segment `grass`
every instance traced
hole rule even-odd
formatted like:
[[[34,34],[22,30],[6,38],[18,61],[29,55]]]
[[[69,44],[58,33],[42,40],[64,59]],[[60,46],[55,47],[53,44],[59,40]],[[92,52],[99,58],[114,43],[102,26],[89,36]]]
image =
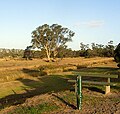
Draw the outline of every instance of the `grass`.
[[[12,84],[14,85],[7,86],[8,84],[5,86],[5,90],[2,90],[2,88],[1,88],[2,92],[0,101],[2,105],[1,104],[0,108],[4,108],[4,107],[13,105],[17,104],[21,104],[25,102],[25,101],[29,96],[29,98],[34,96],[37,95],[48,93],[57,92],[66,90],[70,89],[71,86],[72,85],[67,82],[68,78],[67,76],[62,76],[56,75],[52,76],[47,76],[41,77],[37,80],[23,79],[21,78],[16,80],[20,82],[15,85],[15,83]],[[7,99],[7,103],[6,101]]]
[[[37,105],[29,106],[26,105],[26,106],[21,105],[17,106],[17,108],[13,110],[9,113],[6,114],[40,114],[58,112],[62,107],[65,108],[67,106],[68,107],[75,110],[77,108],[76,105],[76,97],[74,92],[73,91],[69,92],[71,91],[60,91],[62,92],[55,93],[53,94],[54,98],[54,101],[58,101],[56,102],[60,105],[57,105],[53,102],[49,102],[45,101]],[[84,96],[82,98],[82,109],[85,110],[90,110],[91,107],[92,111],[96,106],[99,109],[101,105],[103,105],[105,102],[108,107],[110,107],[107,105],[114,105],[115,103],[119,103],[120,101],[119,97],[115,97],[115,98],[113,97],[109,98],[96,94],[92,95],[92,94],[90,95],[86,93],[84,93]],[[101,107],[105,108],[104,106]],[[52,98],[51,100],[53,100]],[[61,104],[62,102],[62,106]],[[98,111],[97,113],[99,113]],[[109,103],[111,104],[108,104]],[[64,106],[65,104],[65,107]]]
[[[19,107],[12,112],[7,114],[41,114],[46,113],[57,110],[59,107],[53,104],[49,103],[42,103],[44,104],[40,104],[36,106],[26,107]]]
[[[41,83],[42,85],[41,81],[36,81],[28,79],[24,79],[20,78],[16,81],[8,82],[4,83],[4,85],[2,84],[0,84],[0,90],[2,91],[0,95],[0,98],[3,98],[10,95],[14,95],[24,93],[31,90],[36,89],[34,88],[40,87]]]
[[[55,98],[59,98],[57,99],[61,101],[72,108],[77,108],[76,105],[76,95],[74,91],[61,91],[63,92],[59,92],[59,95]]]
[[[21,86],[23,85],[19,82],[18,81],[16,85],[14,81],[12,84],[7,83],[3,85],[1,83],[0,86],[1,84],[0,89],[2,92],[0,94],[0,98],[4,98],[3,97],[17,93],[18,93],[23,90],[22,89]]]
[[[76,76],[67,75],[67,72],[62,72],[63,71],[70,71],[76,68],[78,68],[80,72],[95,73],[105,73],[116,74],[118,71],[118,69],[114,67],[115,63],[112,63],[113,67],[109,67],[109,64],[104,64],[104,68],[103,65],[101,68],[100,64],[96,67],[91,67],[93,68],[88,67],[91,63],[95,64],[99,62],[100,61],[99,59],[95,58],[86,59],[82,58],[71,58],[73,59],[67,58],[69,59],[64,59],[58,63],[44,63],[46,62],[40,60],[26,61],[14,61],[16,60],[8,61],[0,61],[0,92],[1,90],[0,97],[0,102],[3,106],[0,106],[1,109],[5,107],[24,103],[27,98],[30,98],[36,95],[39,95],[47,93],[55,93],[59,92],[61,96],[57,96],[55,97],[72,108],[76,106],[76,96],[74,92],[66,92],[66,90],[70,90],[70,88],[74,89],[73,84],[69,83],[68,84],[68,79],[76,79]],[[35,113],[39,110],[41,110],[42,111],[38,113],[43,113],[49,111],[47,112],[57,109],[56,105],[47,103],[43,103],[38,105],[34,107],[20,107],[16,110],[15,114],[20,113],[18,112],[26,113],[30,114]],[[101,92],[105,91],[103,86],[93,86],[96,88],[84,86],[83,87],[88,89],[92,91]],[[85,102],[89,102],[89,97],[93,103],[95,98],[88,95],[83,97],[83,101]],[[50,73],[56,73],[56,75],[44,75],[43,77],[40,73],[44,70]],[[115,87],[112,87],[112,91],[117,91],[117,93],[120,89],[119,87],[113,88]],[[101,60],[102,61],[106,61],[107,59],[108,58],[106,58]],[[57,75],[57,74],[61,73],[61,75]],[[119,81],[117,83],[120,85]],[[111,60],[112,59],[108,59],[109,60]],[[37,67],[40,66],[39,68]],[[43,68],[40,67],[42,66]],[[39,69],[41,68],[42,70]]]
[[[65,75],[61,77],[56,76],[46,77],[40,77],[41,73],[41,68],[47,72],[51,73],[55,73],[56,71],[56,75],[58,72],[58,74],[63,71],[69,71],[70,69],[74,69],[76,63],[80,72],[84,73],[102,73],[107,74],[105,73],[115,74],[119,71],[118,70],[117,68],[107,67],[106,68],[107,64],[103,65],[106,67],[93,67],[91,68],[86,66],[86,63],[91,62],[96,63],[100,61],[100,58],[92,58],[88,59],[80,58],[66,58],[68,59],[64,59],[58,63],[45,63],[44,61],[40,60],[25,61],[25,60],[20,61],[20,60],[1,61],[0,62],[0,70],[4,70],[1,72],[0,73],[0,84],[3,85],[4,85],[4,87],[0,86],[0,91],[2,91],[0,95],[1,98],[8,95],[13,94],[14,94],[13,91],[17,92],[15,93],[25,92],[23,88],[30,89],[39,87],[47,87],[48,89],[48,86],[54,87],[53,83],[55,84],[59,83],[57,84],[61,83],[57,81],[56,80],[60,79],[64,86],[67,81],[64,80],[64,78],[74,78],[72,77],[64,77]],[[85,62],[80,65],[77,64],[81,61],[83,61]],[[101,58],[101,62],[102,60],[104,62],[107,58]],[[10,84],[6,83],[6,82],[10,82],[11,80],[13,84]],[[6,70],[2,69],[2,68],[6,67],[9,68]],[[108,57],[108,61],[112,60],[113,59],[109,58]],[[18,68],[17,65],[21,68],[20,69],[16,69]],[[15,68],[11,70],[11,67]],[[68,65],[66,64],[65,63],[70,63]],[[8,88],[7,84],[10,86]],[[34,68],[29,68],[29,67],[33,67]],[[39,64],[39,68],[37,67]],[[17,80],[17,84],[16,86],[16,82]],[[63,65],[63,62],[66,62],[64,63]],[[73,63],[74,60],[74,65]],[[62,85],[57,85],[60,86]],[[47,89],[46,91],[48,91]],[[2,66],[3,64],[3,67]],[[25,68],[26,67],[28,68]]]
[[[97,73],[110,74],[117,74],[119,70],[118,68],[104,67],[92,67],[90,68],[91,67],[87,68],[79,69],[79,72],[82,72],[85,73],[83,72],[87,73],[85,72],[90,73]]]

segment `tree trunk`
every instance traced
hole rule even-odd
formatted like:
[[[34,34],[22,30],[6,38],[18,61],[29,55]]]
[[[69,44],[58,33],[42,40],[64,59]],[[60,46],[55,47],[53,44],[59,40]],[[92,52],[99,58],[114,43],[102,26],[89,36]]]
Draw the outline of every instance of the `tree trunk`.
[[[51,60],[50,55],[48,52],[47,55],[48,61],[50,61]]]
[[[48,46],[45,47],[48,60],[49,62],[51,59],[50,57],[51,53],[50,49],[49,49],[46,47]]]
[[[53,53],[54,55],[54,59],[55,59],[58,53],[57,49],[56,51],[55,49]]]

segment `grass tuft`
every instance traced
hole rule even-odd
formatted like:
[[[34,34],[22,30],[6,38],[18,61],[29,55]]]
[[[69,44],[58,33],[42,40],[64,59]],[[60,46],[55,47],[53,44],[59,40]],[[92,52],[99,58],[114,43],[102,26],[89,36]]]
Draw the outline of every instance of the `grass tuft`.
[[[22,107],[24,106],[19,107],[12,112],[8,113],[9,114],[38,114],[47,113],[48,112],[57,110],[59,107],[53,104],[47,103],[42,103],[44,104],[40,104],[36,106],[31,107],[33,106],[26,107]]]

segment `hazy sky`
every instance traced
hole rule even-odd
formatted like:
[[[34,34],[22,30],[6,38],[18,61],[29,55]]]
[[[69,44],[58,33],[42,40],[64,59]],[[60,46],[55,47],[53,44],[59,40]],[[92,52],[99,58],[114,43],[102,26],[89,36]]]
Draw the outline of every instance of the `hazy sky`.
[[[73,42],[69,43],[68,46],[73,49],[77,50],[80,49],[79,46],[80,42],[82,42],[86,44],[89,43],[89,44],[93,42],[101,44],[107,44],[108,41],[113,40],[115,44],[115,45],[119,43],[120,43],[120,0],[0,0],[0,48],[6,48],[25,49],[27,45],[31,45],[31,32],[37,28],[37,27],[46,23],[50,25],[55,24],[60,24],[64,27],[68,27],[70,29],[75,32],[75,36],[73,38]]]

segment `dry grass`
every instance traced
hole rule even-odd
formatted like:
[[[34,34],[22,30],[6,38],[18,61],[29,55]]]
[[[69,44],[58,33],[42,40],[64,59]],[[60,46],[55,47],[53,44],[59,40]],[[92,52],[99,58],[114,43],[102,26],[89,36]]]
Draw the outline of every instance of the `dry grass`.
[[[54,72],[58,73],[59,72],[72,70],[83,67],[87,67],[102,66],[116,67],[116,63],[113,63],[113,58],[102,58],[98,57],[96,58],[67,58],[60,60],[60,59],[56,62],[51,63],[45,62],[45,61],[41,59],[27,60],[28,61],[24,60],[7,60],[7,61],[3,59],[0,59],[0,83],[11,81],[13,81],[17,79],[18,78],[30,78],[32,76],[36,77],[39,75],[37,74],[36,76],[36,72],[33,72],[33,69],[37,69],[40,66],[49,66],[53,68],[49,68],[45,69],[48,74],[54,73]],[[23,71],[25,70],[22,69],[28,69],[29,74]]]
[[[40,65],[46,65],[49,64],[41,59],[27,60],[28,61],[24,60],[8,60],[8,61],[1,59],[0,62],[0,71],[11,70],[16,70],[26,68],[38,67]]]
[[[86,65],[84,64],[90,65],[95,63],[98,64],[102,62],[103,63],[108,62],[109,60],[109,62],[113,60],[113,58],[107,58],[103,57],[105,58],[100,57],[90,58],[85,58],[82,57],[78,58],[67,58],[62,60],[59,64],[67,64],[80,65]]]
[[[113,73],[117,71],[117,65],[113,60],[113,58],[102,58],[96,57],[98,58],[67,58],[56,62],[48,63],[41,59],[27,60],[29,61],[23,60],[0,60],[0,109],[7,107],[14,106],[12,105],[17,105],[19,109],[20,104],[24,103],[26,102],[28,98],[38,95],[40,96],[43,95],[46,99],[45,94],[45,93],[49,93],[49,95],[51,95],[50,93],[54,93],[56,94],[51,97],[56,97],[56,99],[54,98],[52,102],[55,102],[55,106],[61,101],[64,103],[59,103],[61,104],[56,106],[66,107],[66,104],[68,108],[69,108],[74,105],[75,107],[76,105],[76,101],[75,94],[76,93],[67,91],[65,90],[70,90],[70,88],[74,86],[69,83],[68,84],[68,79],[76,79],[76,77],[75,76],[71,76],[71,70],[79,69],[83,72],[113,72]],[[83,106],[86,109],[90,109],[85,105],[90,102],[94,105],[87,105],[89,106],[93,106],[89,108],[91,109],[98,103],[98,101],[99,97],[101,101],[105,101],[104,100],[101,96],[102,95],[104,97],[102,93],[96,92],[94,92],[88,89],[89,87],[87,88],[83,88],[83,92],[84,96],[83,101],[84,101]],[[53,73],[55,74],[53,75],[47,75],[43,76],[39,73],[43,70],[49,74]],[[115,87],[117,88],[111,88],[111,90],[117,93],[119,92],[119,86]],[[33,110],[35,110],[34,109],[30,107],[29,109],[29,107],[22,110],[23,111],[30,111],[27,109]],[[30,99],[32,107],[33,107],[33,101]],[[97,94],[101,95],[94,98]],[[47,104],[45,107],[50,108]],[[68,72],[62,72],[64,71],[69,71],[69,75]],[[73,111],[73,107],[72,109],[69,109],[69,110]],[[96,99],[95,103],[94,104],[94,99]],[[40,104],[40,107],[44,105]],[[37,102],[39,101],[37,97]],[[117,96],[117,98],[115,100],[119,98]],[[44,98],[42,99],[46,101]],[[50,103],[51,105],[51,101],[50,99]],[[34,104],[36,105],[36,101]],[[102,88],[99,89],[103,90]],[[21,110],[17,110],[20,111],[21,113]],[[57,75],[55,75],[56,72]],[[30,104],[30,102],[27,103]]]
[[[7,70],[14,70],[21,69],[27,67],[27,68],[38,67],[40,65],[45,65],[54,64],[63,65],[67,64],[80,65],[89,64],[87,65],[94,64],[98,64],[102,62],[102,63],[107,64],[105,63],[110,62],[114,59],[112,58],[103,58],[99,57],[93,58],[85,58],[82,57],[78,58],[67,58],[60,60],[59,58],[57,62],[50,63],[46,62],[42,59],[37,59],[29,60],[25,61],[27,60],[11,60],[5,61],[7,60],[0,59],[0,71]]]
[[[36,72],[36,70],[38,67],[39,66],[50,66],[50,68],[45,69],[48,74],[55,73],[59,73],[63,71],[67,71],[77,69],[77,67],[81,67],[86,66],[86,67],[101,66],[105,66],[116,67],[116,63],[113,62],[113,58],[102,58],[99,57],[95,58],[66,58],[62,60],[55,62],[51,63],[45,62],[45,61],[41,59],[27,60],[7,60],[7,61],[3,59],[0,60],[0,93],[1,91],[0,97],[3,97],[12,94],[14,94],[14,89],[17,93],[22,92],[23,92],[23,88],[20,87],[25,87],[24,84],[23,84],[18,80],[16,79],[25,79],[34,80],[38,80],[39,77],[37,77],[41,75],[40,74],[39,72]],[[38,83],[32,83],[37,85],[36,86],[40,85],[39,84],[39,81]]]

